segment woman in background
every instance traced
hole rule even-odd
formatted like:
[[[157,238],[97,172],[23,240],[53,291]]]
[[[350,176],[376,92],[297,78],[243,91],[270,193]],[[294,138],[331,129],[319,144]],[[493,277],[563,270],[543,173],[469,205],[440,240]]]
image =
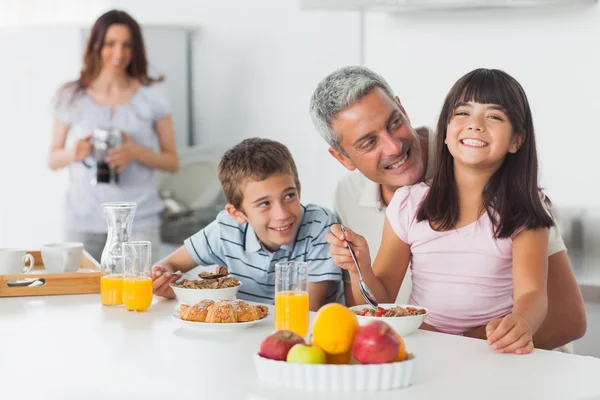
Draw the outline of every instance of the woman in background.
[[[69,166],[70,178],[66,196],[66,240],[82,242],[86,250],[99,262],[106,242],[107,224],[101,207],[101,203],[116,201],[137,203],[133,226],[133,239],[138,240],[150,240],[155,248],[154,254],[158,253],[160,216],[163,207],[154,178],[154,170],[177,172],[179,164],[172,120],[161,78],[155,79],[148,76],[146,54],[140,27],[132,17],[123,11],[113,10],[101,15],[93,25],[83,58],[83,67],[78,80],[63,85],[57,92],[54,110],[54,127],[48,166],[54,171]],[[120,132],[120,144],[108,150],[104,160],[118,175],[118,183],[96,183],[97,167],[93,151],[92,134],[96,129]]]

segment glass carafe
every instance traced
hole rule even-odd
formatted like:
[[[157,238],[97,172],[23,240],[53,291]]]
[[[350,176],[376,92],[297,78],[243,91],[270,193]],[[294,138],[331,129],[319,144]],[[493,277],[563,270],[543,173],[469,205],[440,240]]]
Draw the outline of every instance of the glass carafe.
[[[122,296],[123,280],[123,244],[131,241],[133,219],[137,205],[136,203],[118,202],[112,203],[103,203],[102,206],[108,225],[108,229],[107,240],[101,258],[101,300],[103,305],[108,306],[119,306],[123,304]]]

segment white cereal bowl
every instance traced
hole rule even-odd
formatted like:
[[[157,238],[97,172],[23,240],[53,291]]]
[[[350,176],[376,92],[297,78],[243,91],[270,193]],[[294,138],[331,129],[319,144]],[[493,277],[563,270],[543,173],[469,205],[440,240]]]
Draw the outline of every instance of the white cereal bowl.
[[[415,359],[411,353],[406,361],[393,363],[364,365],[358,364],[341,365],[325,364],[302,364],[266,359],[255,353],[254,362],[258,378],[262,381],[275,386],[297,390],[324,392],[358,392],[392,390],[406,387],[412,384]]]
[[[396,332],[402,336],[408,336],[416,331],[424,321],[428,313],[427,309],[423,307],[412,305],[389,303],[378,304],[380,306],[387,309],[395,306],[399,306],[404,308],[411,307],[421,309],[425,309],[427,313],[415,316],[393,317],[384,317],[364,316],[356,315],[359,323],[359,325],[364,325],[374,320],[380,320],[385,322],[391,326]],[[370,308],[370,306],[365,304],[351,307],[349,308],[353,311],[360,311],[364,308]]]
[[[228,288],[214,289],[200,289],[182,288],[170,285],[174,291],[177,298],[180,304],[186,304],[192,306],[199,303],[201,301],[206,299],[216,301],[224,299],[233,300],[236,298],[238,290],[244,284],[240,281],[238,286]],[[185,275],[181,278],[194,279],[198,279],[198,276],[190,277]]]

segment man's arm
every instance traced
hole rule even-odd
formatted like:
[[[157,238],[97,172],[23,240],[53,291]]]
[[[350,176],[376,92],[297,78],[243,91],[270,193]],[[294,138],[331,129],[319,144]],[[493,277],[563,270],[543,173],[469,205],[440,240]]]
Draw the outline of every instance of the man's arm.
[[[570,261],[566,251],[561,251],[548,257],[548,280],[547,284],[548,308],[546,318],[534,336],[534,343],[536,348],[551,350],[562,346],[580,338],[586,333],[587,325],[584,303],[582,295],[572,270]],[[464,336],[482,339],[487,339],[484,325],[473,329],[465,333]]]

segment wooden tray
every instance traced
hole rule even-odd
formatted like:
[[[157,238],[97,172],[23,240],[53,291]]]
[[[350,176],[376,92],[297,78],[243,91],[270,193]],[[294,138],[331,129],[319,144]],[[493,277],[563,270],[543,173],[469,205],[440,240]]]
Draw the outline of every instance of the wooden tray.
[[[84,249],[81,265],[78,272],[70,273],[48,273],[44,268],[40,250],[26,251],[33,256],[35,261],[33,270],[27,274],[18,274],[4,275],[0,274],[0,297],[21,296],[58,295],[100,293],[100,264],[88,253]]]

